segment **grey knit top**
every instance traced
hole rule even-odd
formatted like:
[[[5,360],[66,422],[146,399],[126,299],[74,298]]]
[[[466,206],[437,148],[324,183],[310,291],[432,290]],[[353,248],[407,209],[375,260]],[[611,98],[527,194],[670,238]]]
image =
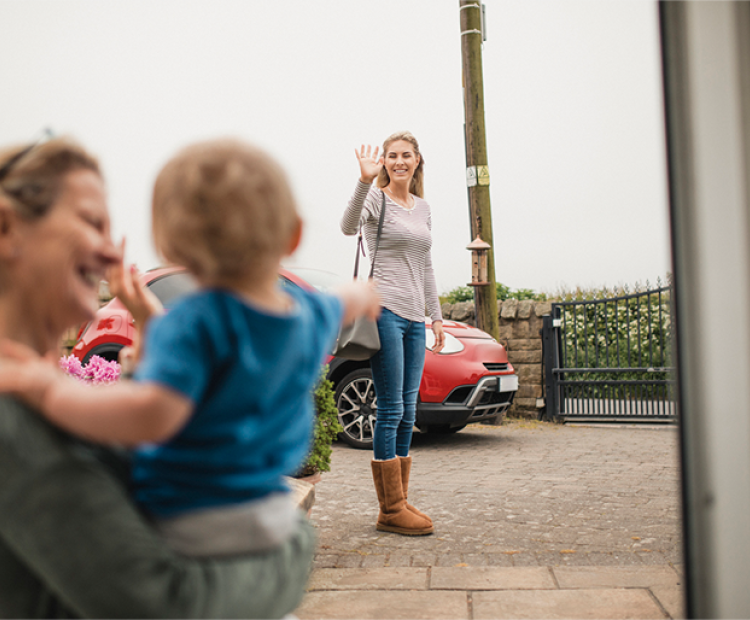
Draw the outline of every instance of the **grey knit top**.
[[[424,322],[425,310],[433,321],[442,320],[431,257],[431,216],[429,204],[423,199],[413,195],[414,207],[410,210],[405,209],[385,194],[386,210],[373,276],[384,307],[406,320]],[[341,221],[341,228],[345,235],[356,235],[362,225],[371,259],[375,245],[383,191],[359,180]]]

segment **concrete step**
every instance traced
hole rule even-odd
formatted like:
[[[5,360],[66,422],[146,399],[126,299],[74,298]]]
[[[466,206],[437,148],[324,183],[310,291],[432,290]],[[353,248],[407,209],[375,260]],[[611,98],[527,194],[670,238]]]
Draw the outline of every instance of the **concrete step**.
[[[682,579],[678,571],[669,566],[637,567],[597,567],[469,567],[317,569],[312,573],[306,597],[295,613],[301,620],[349,618],[377,619],[396,618],[462,618],[479,620],[485,618],[684,618]]]

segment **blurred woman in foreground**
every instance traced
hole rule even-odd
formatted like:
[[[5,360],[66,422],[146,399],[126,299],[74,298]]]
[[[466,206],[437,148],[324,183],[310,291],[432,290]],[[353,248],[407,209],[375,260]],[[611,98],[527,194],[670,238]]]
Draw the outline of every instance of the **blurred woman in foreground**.
[[[36,413],[8,396],[0,396],[0,559],[0,617],[280,617],[292,611],[301,601],[314,548],[314,535],[307,523],[277,550],[262,555],[205,561],[184,557],[170,550],[135,508],[122,481],[93,457],[87,447],[51,427]],[[111,240],[104,184],[97,161],[81,147],[68,139],[55,139],[43,144],[0,150],[0,337],[26,345],[55,363],[63,330],[91,319],[98,306],[97,286],[108,268],[119,264],[122,256]]]

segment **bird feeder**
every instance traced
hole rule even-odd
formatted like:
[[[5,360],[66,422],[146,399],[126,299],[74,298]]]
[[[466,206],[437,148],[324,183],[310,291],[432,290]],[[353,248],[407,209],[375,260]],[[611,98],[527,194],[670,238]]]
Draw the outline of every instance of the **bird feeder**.
[[[485,286],[491,284],[488,280],[488,257],[491,246],[485,242],[478,235],[466,248],[472,252],[472,280],[468,286]]]

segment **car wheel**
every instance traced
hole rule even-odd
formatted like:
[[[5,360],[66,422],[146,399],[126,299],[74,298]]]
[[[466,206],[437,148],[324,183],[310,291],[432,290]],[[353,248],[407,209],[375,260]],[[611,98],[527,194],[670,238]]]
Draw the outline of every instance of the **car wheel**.
[[[429,434],[450,434],[458,432],[466,427],[466,425],[456,426],[452,427],[448,425],[431,425],[425,427],[425,432]]]
[[[354,447],[363,449],[372,448],[374,429],[377,411],[377,405],[371,370],[366,368],[356,370],[345,376],[337,385],[335,393],[335,398],[339,422],[344,430],[338,435],[341,440]]]
[[[96,355],[108,361],[118,361],[119,352],[123,347],[120,345],[112,344],[110,345],[102,345],[92,350],[84,356],[82,364],[88,364],[91,358]]]

